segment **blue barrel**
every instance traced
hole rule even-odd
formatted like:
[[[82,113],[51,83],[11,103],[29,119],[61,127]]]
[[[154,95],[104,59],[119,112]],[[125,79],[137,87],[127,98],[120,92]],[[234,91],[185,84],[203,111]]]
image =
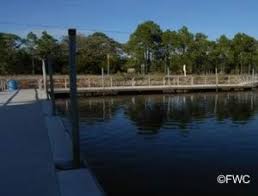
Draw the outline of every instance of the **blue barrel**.
[[[7,88],[9,92],[11,92],[17,90],[17,81],[15,80],[11,80],[7,81]]]

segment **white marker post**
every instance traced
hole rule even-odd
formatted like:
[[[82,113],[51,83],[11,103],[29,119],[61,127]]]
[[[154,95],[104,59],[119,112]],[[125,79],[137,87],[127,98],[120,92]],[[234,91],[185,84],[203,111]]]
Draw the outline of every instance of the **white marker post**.
[[[184,63],[183,68],[184,75],[186,78],[186,65]]]

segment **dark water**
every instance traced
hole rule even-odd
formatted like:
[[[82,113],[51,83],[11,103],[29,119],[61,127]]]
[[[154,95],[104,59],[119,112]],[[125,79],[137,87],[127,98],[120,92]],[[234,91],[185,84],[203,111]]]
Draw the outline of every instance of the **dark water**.
[[[130,195],[192,195],[196,193],[203,195],[209,193],[217,193],[217,195],[258,195],[258,189],[258,95],[257,91],[256,92],[216,93],[174,95],[158,95],[88,98],[80,99],[81,133],[81,150],[91,166],[104,190],[109,195],[115,195],[119,196]],[[251,175],[251,184],[217,184],[217,178],[218,174]],[[58,100],[61,111],[66,112],[65,100]]]

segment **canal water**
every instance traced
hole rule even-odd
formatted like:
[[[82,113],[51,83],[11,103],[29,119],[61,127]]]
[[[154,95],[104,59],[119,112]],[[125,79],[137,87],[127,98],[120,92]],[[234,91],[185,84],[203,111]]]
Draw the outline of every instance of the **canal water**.
[[[258,195],[257,181],[258,177],[258,93],[254,92],[214,93],[203,93],[176,95],[151,95],[81,98],[79,102],[80,108],[81,149],[83,157],[85,157],[107,195],[115,196],[136,195],[186,195],[215,193],[222,195]],[[218,175],[249,175],[250,183],[235,184],[232,180],[227,183],[221,184],[217,182]],[[58,107],[62,114],[67,115],[67,100],[58,100]]]

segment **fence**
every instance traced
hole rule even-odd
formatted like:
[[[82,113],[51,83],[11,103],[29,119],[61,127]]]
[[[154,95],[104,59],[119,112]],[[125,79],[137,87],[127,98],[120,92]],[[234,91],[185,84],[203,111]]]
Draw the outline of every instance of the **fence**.
[[[230,84],[234,85],[252,83],[257,80],[258,76],[246,75],[218,75],[220,76],[212,75],[208,75],[204,76],[200,75],[186,76],[180,76],[176,75],[172,76],[159,76],[148,75],[144,76],[127,77],[117,76],[106,76],[102,78],[101,76],[93,76],[95,77],[89,76],[90,77],[84,76],[78,77],[77,82],[78,88],[84,88],[107,87],[111,87],[144,86],[160,86],[179,85],[177,86],[184,85],[213,85]],[[62,78],[55,78],[54,80],[55,84],[55,88],[69,88],[69,79],[64,77]]]
[[[99,75],[79,75],[77,78],[77,84],[78,88],[85,88],[104,87],[143,86],[150,86],[187,85],[207,85],[236,84],[240,84],[253,83],[258,81],[258,75],[195,75],[190,75],[186,76],[180,75],[172,75],[168,76],[160,75],[137,75],[133,76],[123,75],[112,75],[103,77]],[[43,81],[42,76],[18,76],[14,77],[18,82],[18,87],[24,89],[34,88],[39,89],[43,89]],[[66,75],[58,75],[54,77],[54,88],[69,88],[69,77]],[[6,82],[8,78],[4,79],[0,79],[0,90],[6,90]],[[48,82],[49,85],[49,79]]]

